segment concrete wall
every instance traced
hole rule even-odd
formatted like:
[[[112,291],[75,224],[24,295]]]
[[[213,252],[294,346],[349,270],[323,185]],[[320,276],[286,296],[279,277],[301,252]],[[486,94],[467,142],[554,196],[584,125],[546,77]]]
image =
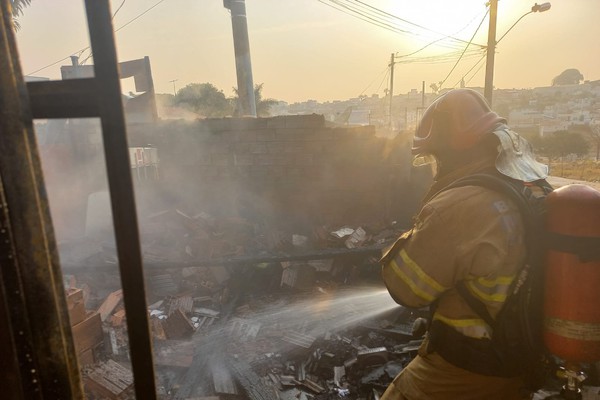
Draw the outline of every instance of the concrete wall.
[[[259,222],[267,222],[300,229],[317,225],[362,224],[378,224],[395,220],[408,223],[422,190],[410,184],[410,157],[407,138],[388,139],[377,137],[374,127],[327,127],[322,115],[264,118],[210,119],[191,122],[183,121],[163,121],[156,125],[135,125],[128,128],[130,146],[157,146],[159,152],[161,177],[158,186],[140,187],[139,198],[155,200],[153,207],[177,207],[191,214],[203,212],[221,216],[241,217]]]

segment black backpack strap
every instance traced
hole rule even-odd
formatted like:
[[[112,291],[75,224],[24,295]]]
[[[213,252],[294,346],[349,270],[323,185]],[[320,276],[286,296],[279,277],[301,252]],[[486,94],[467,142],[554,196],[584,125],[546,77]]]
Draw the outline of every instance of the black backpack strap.
[[[480,186],[499,193],[503,194],[513,201],[517,207],[523,220],[525,235],[525,242],[527,250],[526,260],[526,264],[530,264],[539,258],[542,250],[542,238],[539,232],[541,232],[542,216],[545,211],[543,203],[524,182],[507,177],[496,172],[483,172],[461,178],[443,189],[445,191],[454,188],[468,186]],[[530,184],[541,189],[545,196],[554,189],[544,180],[540,180]]]

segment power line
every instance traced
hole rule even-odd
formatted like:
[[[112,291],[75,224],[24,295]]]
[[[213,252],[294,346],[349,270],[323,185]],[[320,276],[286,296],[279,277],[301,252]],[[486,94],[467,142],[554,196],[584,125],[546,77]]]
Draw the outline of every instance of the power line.
[[[399,64],[408,64],[415,63],[428,64],[432,64],[452,62],[456,60],[464,51],[455,51],[453,52],[447,53],[439,55],[409,58],[404,58],[400,57],[396,63]],[[464,52],[463,59],[468,59],[480,56],[486,50],[475,49]]]
[[[465,84],[468,84],[474,77],[482,68],[485,64],[486,63],[481,63],[478,68],[472,75],[469,79],[465,81]],[[482,61],[484,58],[486,57],[482,57]]]
[[[113,21],[117,14],[125,4],[126,0],[123,0],[121,3],[114,12],[111,18],[111,21]],[[90,50],[89,54],[84,60],[79,62],[79,65],[85,65],[85,64],[89,58],[90,59],[93,55],[93,52]]]
[[[84,51],[90,48],[90,45],[83,48],[74,52],[70,55],[36,70],[26,75],[32,75],[38,72],[53,66],[67,59],[72,55],[78,53],[83,54]],[[159,1],[132,19],[127,22],[123,25],[114,31],[116,33],[144,15],[148,12],[156,7],[162,3],[167,0],[159,0]],[[119,8],[122,6],[123,2]],[[118,13],[118,8],[117,11]],[[115,14],[116,16],[116,11]]]
[[[359,8],[351,3],[349,5],[348,0],[318,0],[319,2],[346,14],[364,21],[376,26],[396,33],[408,35],[415,37],[420,37],[419,33],[412,31],[400,26],[395,22],[390,21],[388,16],[383,18],[381,15],[369,10],[365,10],[364,8]],[[452,44],[448,43],[446,44],[440,44],[440,46],[448,47]],[[452,45],[455,49],[455,45]]]
[[[118,6],[116,10],[113,14],[111,20],[114,19],[117,14],[121,9],[125,3],[126,1],[127,0],[123,0],[121,4]]]
[[[473,34],[469,42],[466,46],[463,52],[454,65],[450,71],[441,83],[440,82],[439,88],[441,89],[446,81],[455,69],[459,62],[460,62],[475,36],[481,27],[485,19],[485,15],[484,17]],[[487,17],[487,12],[486,15]]]
[[[373,84],[380,76],[388,71],[388,67],[387,67],[379,73],[369,84],[359,95],[359,96],[365,93]],[[377,90],[379,90],[378,88]],[[387,77],[387,74],[386,75]],[[385,80],[385,77],[384,78]]]
[[[465,73],[463,75],[459,81],[454,85],[454,87],[458,86],[462,80],[464,80],[469,73],[478,65],[485,59],[486,55],[485,52],[476,63]]]
[[[328,3],[324,0],[317,0],[320,2],[339,11],[343,12],[347,14],[355,17],[372,24],[397,33],[406,33],[410,34],[411,32],[404,30],[398,28],[394,26],[377,20],[373,18],[360,13],[354,11],[343,5],[338,4],[335,0],[329,0],[338,6]],[[344,10],[344,9],[354,12],[351,14]]]
[[[167,0],[161,0],[156,3],[126,23],[114,31],[117,32],[124,28],[150,11],[165,1]]]
[[[391,71],[391,67],[389,68],[386,67],[386,72],[378,87],[376,91],[376,93],[378,93],[382,86],[385,81],[386,83],[388,76],[389,76]]]
[[[400,57],[408,57],[418,53],[422,51],[432,45],[438,42],[452,36],[448,35],[441,38],[435,40],[429,43],[415,51],[412,52],[408,54],[397,56]],[[476,17],[475,17],[466,25],[462,28],[454,33],[453,35],[455,35],[460,32],[464,30],[474,21]],[[489,13],[489,9],[486,9],[486,11],[483,17],[484,18]],[[483,49],[486,46],[482,46]]]
[[[448,35],[438,32],[426,27],[407,20],[372,6],[359,0],[350,0],[363,5],[379,13],[401,21],[437,35],[441,35],[462,43],[467,43],[467,41]]]

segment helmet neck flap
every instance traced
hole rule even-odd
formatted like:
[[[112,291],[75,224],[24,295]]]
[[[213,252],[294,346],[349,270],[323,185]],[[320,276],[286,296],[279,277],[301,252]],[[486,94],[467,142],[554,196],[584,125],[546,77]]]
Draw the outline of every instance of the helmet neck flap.
[[[491,110],[483,97],[476,91],[469,89],[457,89],[450,91],[439,97],[428,107],[414,136],[412,152],[416,156],[430,155],[434,157],[437,163],[436,180],[463,167],[487,159],[495,160],[496,169],[505,176],[528,182],[547,178],[547,167],[536,161],[530,144],[522,137],[506,126],[506,120]]]

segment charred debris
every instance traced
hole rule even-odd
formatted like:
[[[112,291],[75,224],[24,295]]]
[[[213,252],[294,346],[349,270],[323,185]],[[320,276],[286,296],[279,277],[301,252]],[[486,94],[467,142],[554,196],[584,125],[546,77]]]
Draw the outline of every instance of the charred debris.
[[[163,399],[377,399],[396,375],[414,356],[420,344],[422,331],[413,333],[414,322],[423,315],[396,306],[380,283],[377,258],[382,249],[403,231],[396,226],[318,226],[308,232],[297,233],[251,223],[241,218],[216,218],[204,213],[191,216],[175,208],[150,215],[141,221],[142,245],[146,275],[146,290],[159,392]],[[109,243],[88,239],[65,243],[60,247],[72,331],[88,398],[133,399],[133,380],[130,368],[126,321],[119,281],[114,246]]]

